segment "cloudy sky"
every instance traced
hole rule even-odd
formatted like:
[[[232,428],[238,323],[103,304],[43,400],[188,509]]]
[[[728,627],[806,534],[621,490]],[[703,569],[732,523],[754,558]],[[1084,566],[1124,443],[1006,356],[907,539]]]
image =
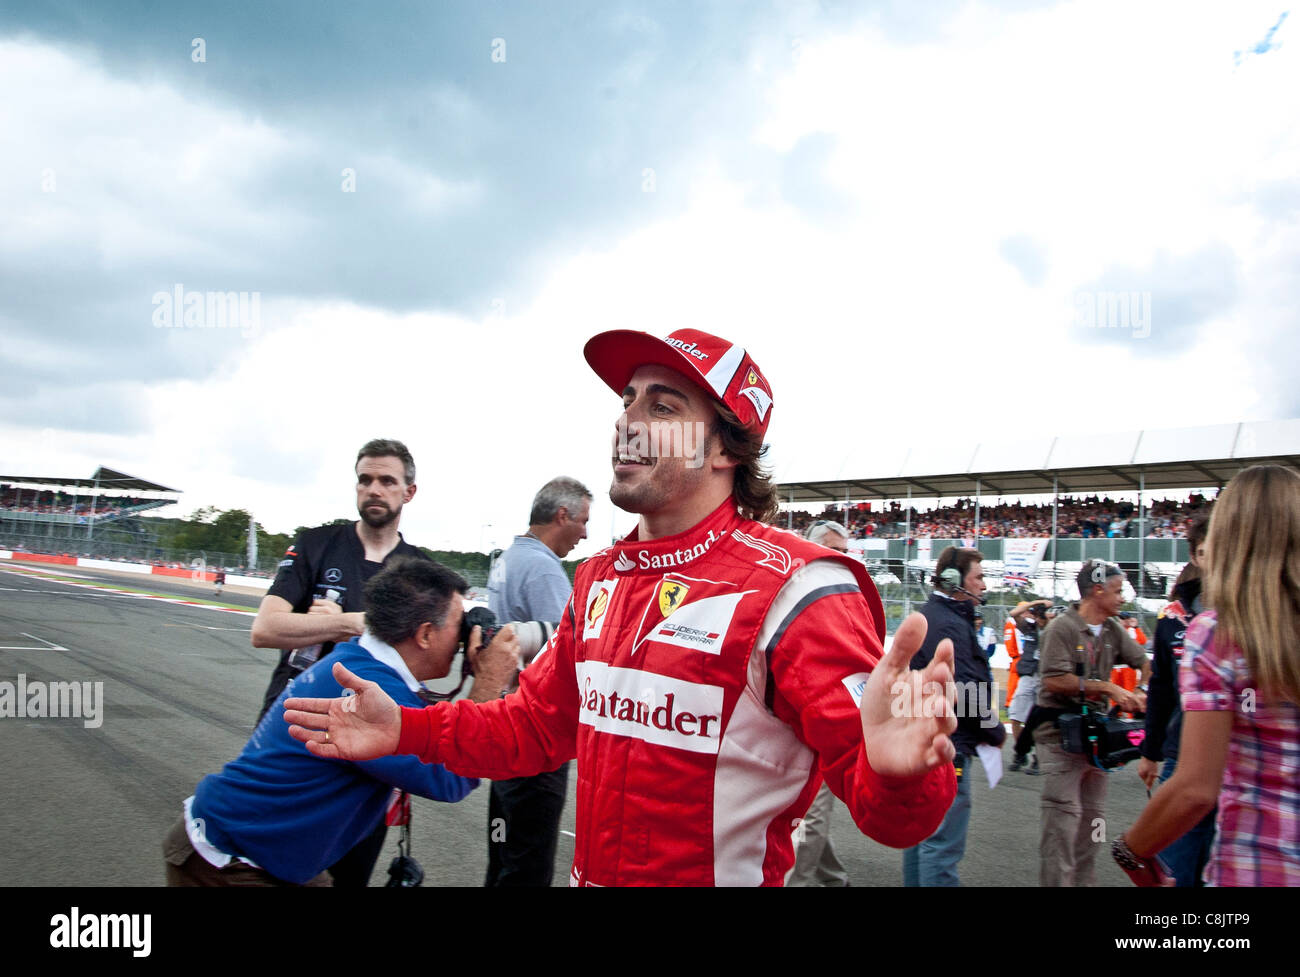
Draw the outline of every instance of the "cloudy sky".
[[[771,448],[780,476],[807,477],[808,459],[894,457],[899,446],[934,441],[965,445],[1011,437],[1300,417],[1300,14],[1277,2],[897,2],[825,3],[422,2],[48,3],[0,9],[0,471],[86,476],[101,463],[185,490],[177,515],[203,505],[249,508],[273,532],[353,513],[351,464],[358,445],[375,435],[405,439],[420,465],[420,490],[402,520],[407,539],[434,547],[484,548],[522,531],[535,488],[557,473],[582,478],[597,494],[585,556],[631,521],[608,504],[608,440],[619,402],[584,366],[581,344],[601,329],[704,327],[748,346],[775,388]],[[219,324],[184,309],[190,295],[247,293],[244,320]]]

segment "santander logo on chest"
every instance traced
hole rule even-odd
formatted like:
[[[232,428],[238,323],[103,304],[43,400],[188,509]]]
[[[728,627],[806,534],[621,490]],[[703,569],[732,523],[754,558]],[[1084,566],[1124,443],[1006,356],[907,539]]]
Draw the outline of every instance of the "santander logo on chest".
[[[697,753],[717,754],[722,733],[726,681],[697,681],[696,669],[681,667],[696,655],[647,656],[653,648],[667,647],[721,657],[739,605],[753,590],[739,591],[730,583],[672,573],[595,581],[589,590],[583,630],[587,655],[575,664],[580,696],[580,722],[596,730]]]
[[[685,566],[704,555],[722,537],[711,528],[706,535],[697,542],[666,550],[645,546],[638,548],[636,543],[627,544],[617,553],[614,562],[614,569],[621,574],[649,570],[668,570]]]

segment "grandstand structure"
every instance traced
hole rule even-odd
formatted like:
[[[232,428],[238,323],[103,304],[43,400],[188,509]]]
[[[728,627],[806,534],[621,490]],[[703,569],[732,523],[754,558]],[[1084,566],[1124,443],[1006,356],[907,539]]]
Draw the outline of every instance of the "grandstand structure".
[[[179,490],[100,465],[89,478],[79,478],[26,475],[0,475],[0,544],[16,550],[55,551],[76,555],[112,555],[116,548],[149,546],[157,537],[139,517],[144,513],[178,502]]]
[[[777,477],[786,523],[792,527],[791,511],[802,504],[842,510],[847,524],[861,503],[902,502],[908,525],[901,538],[865,540],[861,544],[866,561],[907,583],[932,566],[947,545],[975,545],[985,555],[986,576],[1000,576],[1011,540],[980,534],[980,503],[1031,496],[1050,496],[1052,508],[1051,528],[1032,590],[1064,599],[1071,598],[1072,577],[1085,559],[1102,558],[1119,564],[1130,580],[1140,607],[1158,604],[1172,577],[1187,558],[1186,539],[1150,538],[1147,517],[1150,492],[1218,491],[1239,471],[1254,464],[1273,463],[1300,469],[1300,418],[1284,420],[1080,436],[1030,437],[1015,442],[962,445],[950,437],[937,437],[888,457],[856,445],[841,457],[791,457],[778,467]],[[1097,495],[1103,493],[1136,494],[1136,535],[1122,538],[1060,538],[1056,511],[1063,495]],[[918,539],[912,532],[910,513],[915,503],[946,498],[974,500],[974,532],[967,538]]]

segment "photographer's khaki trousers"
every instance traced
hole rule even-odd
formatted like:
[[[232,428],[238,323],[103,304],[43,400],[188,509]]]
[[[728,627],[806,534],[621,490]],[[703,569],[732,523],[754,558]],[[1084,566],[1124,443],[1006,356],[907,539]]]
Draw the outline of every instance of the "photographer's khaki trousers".
[[[1035,732],[1043,780],[1042,803],[1042,828],[1040,854],[1040,885],[1047,887],[1089,886],[1094,884],[1096,853],[1107,843],[1104,812],[1108,784],[1106,772],[1095,767],[1082,755],[1068,753],[1061,748],[1059,731],[1053,726],[1041,726]]]

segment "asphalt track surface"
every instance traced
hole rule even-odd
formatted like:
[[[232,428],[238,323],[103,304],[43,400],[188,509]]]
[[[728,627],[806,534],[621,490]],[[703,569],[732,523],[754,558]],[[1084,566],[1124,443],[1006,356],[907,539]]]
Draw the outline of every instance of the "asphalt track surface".
[[[251,733],[276,654],[249,646],[250,615],[261,595],[226,592],[221,601],[235,609],[184,604],[111,592],[103,584],[188,599],[213,600],[211,585],[62,567],[56,577],[0,561],[0,680],[103,682],[102,726],[88,729],[82,719],[0,718],[3,789],[0,809],[0,885],[157,886],[164,881],[160,842],[199,780],[237,755]],[[964,885],[1037,886],[1040,778],[1008,772],[993,792],[976,764],[973,813],[960,874]],[[426,885],[479,886],[486,870],[487,783],[456,805],[413,798],[413,853],[426,871]],[[841,803],[832,817],[832,840],[854,886],[900,886],[901,854],[861,836]],[[1147,797],[1132,765],[1111,775],[1105,836],[1114,838],[1135,820]],[[571,770],[569,799],[562,819],[555,885],[566,885],[573,848],[575,778]],[[1109,858],[1107,844],[1098,856],[1097,884],[1128,887],[1128,880]],[[396,853],[396,830],[391,830],[371,884],[383,885],[388,862]],[[78,585],[59,581],[75,574]]]

